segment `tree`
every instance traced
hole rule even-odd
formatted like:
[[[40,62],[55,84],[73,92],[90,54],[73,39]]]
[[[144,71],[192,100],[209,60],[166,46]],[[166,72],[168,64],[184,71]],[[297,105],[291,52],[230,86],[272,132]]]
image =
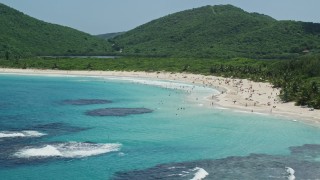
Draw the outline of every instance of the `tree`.
[[[184,66],[182,70],[183,71],[187,71],[188,70],[190,66],[187,64],[185,65]]]
[[[52,69],[58,69],[58,67],[56,63],[54,63],[52,67]]]
[[[22,69],[27,69],[27,64],[25,62],[22,67]]]
[[[6,50],[5,55],[6,60],[9,60],[9,52],[7,51]]]
[[[86,68],[88,70],[92,70],[92,66],[91,63],[89,63]]]
[[[217,72],[216,67],[212,66],[211,65],[210,72],[212,74],[213,74]]]
[[[283,102],[289,102],[290,101],[289,94],[289,93],[287,89],[285,89],[281,90],[281,92],[280,97]]]
[[[314,81],[312,81],[311,85],[311,89],[312,93],[318,93],[319,88],[318,90],[318,84]]]

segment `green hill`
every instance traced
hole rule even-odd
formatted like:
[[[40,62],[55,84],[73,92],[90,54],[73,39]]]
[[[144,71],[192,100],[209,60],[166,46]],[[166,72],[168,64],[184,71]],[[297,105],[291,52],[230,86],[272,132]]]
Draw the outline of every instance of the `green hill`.
[[[114,44],[114,50],[123,50],[123,54],[131,55],[150,56],[196,57],[220,57],[227,58],[238,57],[261,58],[288,58],[305,54],[306,53],[320,53],[320,24],[290,21],[278,21],[268,16],[256,13],[249,13],[239,8],[229,5],[219,5],[217,6],[208,6],[184,11],[169,15],[140,26],[122,35],[118,36],[108,41]]]
[[[44,22],[31,17],[0,3],[0,58],[8,58],[10,59],[28,56],[51,55],[103,55],[111,52],[111,45],[107,42],[98,38],[71,28]]]

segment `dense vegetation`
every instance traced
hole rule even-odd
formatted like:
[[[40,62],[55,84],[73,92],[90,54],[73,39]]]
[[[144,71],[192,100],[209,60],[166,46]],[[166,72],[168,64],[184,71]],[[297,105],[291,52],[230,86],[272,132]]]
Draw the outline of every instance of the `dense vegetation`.
[[[289,21],[278,21],[268,16],[255,13],[249,13],[230,5],[208,6],[176,13],[150,22],[125,33],[108,34],[97,37],[66,27],[47,23],[37,20],[4,5],[0,4],[0,67],[15,68],[28,68],[74,70],[108,70],[131,71],[152,71],[185,72],[209,75],[216,75],[229,77],[248,78],[257,81],[269,81],[276,87],[282,88],[280,97],[284,102],[295,101],[297,105],[312,107],[320,109],[320,24]],[[112,54],[116,53],[134,56],[130,58],[102,59],[93,59],[37,57],[34,56],[59,55],[93,55]],[[254,59],[270,59],[268,60],[252,60]]]
[[[111,45],[107,42],[98,38],[71,28],[65,27],[44,22],[28,16],[22,13],[0,3],[0,57],[8,59],[16,59],[20,57],[36,56],[41,55],[99,55],[106,54],[111,52]]]
[[[70,58],[66,59],[54,58],[36,58],[12,61],[8,60],[0,60],[0,67],[21,68],[55,69],[68,70],[107,70],[130,71],[150,71],[155,72],[159,71],[178,72],[185,72],[209,75],[216,75],[229,77],[248,78],[257,81],[268,81],[274,84],[274,86],[282,88],[280,97],[284,102],[295,101],[297,105],[313,107],[320,110],[320,56],[312,56],[294,60],[271,60],[267,61],[238,58],[228,60],[222,59],[203,59],[181,58],[127,58],[105,59],[84,59]]]
[[[249,13],[230,5],[222,5],[218,6],[207,6],[195,9],[184,11],[163,17],[138,27],[108,41],[114,44],[113,48],[118,51],[122,49],[122,53],[129,55],[172,57],[220,57],[225,58],[244,57],[258,59],[266,59],[275,58],[279,59],[295,57],[307,54],[316,54],[320,52],[320,24],[290,21],[278,21],[268,16],[255,13]]]

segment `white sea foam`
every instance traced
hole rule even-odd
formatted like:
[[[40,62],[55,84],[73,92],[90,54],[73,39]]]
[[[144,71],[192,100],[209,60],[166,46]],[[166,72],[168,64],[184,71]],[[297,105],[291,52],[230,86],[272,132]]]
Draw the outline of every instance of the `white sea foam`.
[[[74,158],[79,158],[97,155],[115,151],[119,151],[121,144],[102,144],[71,142],[67,142],[69,143],[51,144],[39,147],[26,148],[22,149],[14,154],[14,156],[21,158],[40,158],[53,157]]]
[[[27,137],[40,137],[46,135],[46,134],[36,131],[26,130],[24,131],[0,131],[0,138],[10,138]]]
[[[194,175],[194,177],[190,180],[201,180],[205,178],[205,177],[209,175],[208,171],[207,173],[203,168],[195,167],[197,168],[192,169],[192,171],[197,171]]]
[[[228,108],[223,107],[219,106],[214,107],[217,109],[223,110],[230,109]]]
[[[290,168],[291,167],[286,167],[286,171],[288,174],[287,178],[289,179],[287,180],[295,180],[295,178],[294,173],[295,173],[294,169]]]
[[[127,155],[125,153],[121,152],[120,153],[119,151],[118,156],[122,156],[120,157]]]

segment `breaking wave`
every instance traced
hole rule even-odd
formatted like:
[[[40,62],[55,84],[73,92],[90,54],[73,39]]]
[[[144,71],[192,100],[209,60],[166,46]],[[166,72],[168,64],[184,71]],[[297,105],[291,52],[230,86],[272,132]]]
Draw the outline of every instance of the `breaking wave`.
[[[103,154],[110,152],[119,151],[121,146],[121,144],[99,144],[89,143],[73,142],[70,142],[66,143],[49,144],[39,147],[32,147],[24,148],[15,153],[14,156],[18,157],[19,158],[47,158],[52,157],[73,158],[79,158],[98,155]]]
[[[202,168],[197,167],[195,168],[191,171],[196,171],[196,173],[195,173],[193,178],[190,180],[201,180],[205,178],[205,177],[209,175],[209,173]]]
[[[295,173],[294,169],[290,168],[291,167],[286,167],[286,171],[288,174],[288,180],[295,180],[295,178],[294,173]]]
[[[47,134],[36,131],[27,130],[23,131],[0,131],[0,138],[10,138],[27,137],[40,137],[45,135]]]

